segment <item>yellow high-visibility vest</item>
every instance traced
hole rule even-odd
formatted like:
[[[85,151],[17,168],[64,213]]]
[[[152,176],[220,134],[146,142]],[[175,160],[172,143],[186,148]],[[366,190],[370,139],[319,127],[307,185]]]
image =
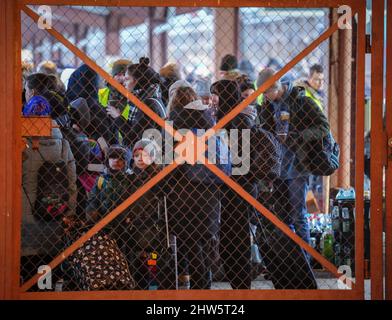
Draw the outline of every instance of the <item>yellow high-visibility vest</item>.
[[[322,101],[321,101],[315,96],[313,94],[308,88],[305,88],[305,96],[306,96],[312,99],[317,105],[321,110],[323,110],[323,106]],[[262,94],[257,97],[257,103],[258,105],[262,105],[264,98],[263,94]],[[255,81],[254,84],[255,90],[257,90],[257,81]]]
[[[107,87],[103,88],[98,90],[98,100],[101,105],[105,108],[107,107],[109,99],[110,91],[111,90]],[[130,111],[130,106],[127,104],[122,113],[123,119],[124,117],[127,121],[128,120]]]
[[[323,107],[322,102],[313,95],[311,91],[307,88],[305,88],[305,96],[306,96],[312,99],[323,112]]]
[[[264,95],[262,94],[258,96],[257,99],[257,103],[258,105],[262,105],[264,100]],[[257,89],[257,80],[254,81],[254,87],[256,91]]]

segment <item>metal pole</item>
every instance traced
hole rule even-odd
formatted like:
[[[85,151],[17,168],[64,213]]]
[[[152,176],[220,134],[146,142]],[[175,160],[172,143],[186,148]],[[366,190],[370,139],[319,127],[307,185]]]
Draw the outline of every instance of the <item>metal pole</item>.
[[[387,4],[387,45],[386,78],[386,92],[388,93],[386,96],[386,127],[388,142],[388,153],[386,173],[386,221],[385,230],[386,234],[385,253],[386,264],[385,277],[386,277],[385,284],[385,298],[388,300],[392,300],[392,203],[391,205],[392,197],[392,144],[390,143],[392,136],[392,99],[391,95],[392,89],[392,4],[390,0]]]
[[[355,179],[356,201],[355,207],[356,211],[355,221],[356,225],[355,230],[355,262],[356,268],[355,272],[356,278],[355,288],[358,292],[358,296],[364,299],[364,183],[364,133],[365,111],[365,56],[366,34],[366,8],[364,3],[358,11],[358,19],[357,52],[356,57],[357,61],[356,66],[356,100],[356,123],[355,138],[356,142],[355,151]]]
[[[350,155],[351,143],[351,102],[352,68],[352,29],[345,29],[343,30],[339,30],[339,56],[338,101],[338,139],[341,151],[340,160],[340,167],[338,173],[338,187],[347,188],[350,186],[350,165],[351,159]]]
[[[372,5],[372,32],[371,87],[372,91],[371,96],[372,101],[371,106],[371,190],[370,227],[371,249],[370,253],[371,291],[371,298],[380,300],[383,299],[383,199],[383,154],[384,150],[383,125],[383,77],[384,37],[384,0],[373,0]]]

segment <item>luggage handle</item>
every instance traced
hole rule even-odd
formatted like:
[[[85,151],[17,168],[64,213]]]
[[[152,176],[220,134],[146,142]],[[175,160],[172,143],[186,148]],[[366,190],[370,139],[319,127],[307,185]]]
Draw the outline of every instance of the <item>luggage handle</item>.
[[[165,225],[166,229],[167,247],[172,249],[173,257],[174,255],[175,271],[175,287],[177,291],[178,289],[178,269],[177,250],[177,245],[176,236],[174,235],[173,234],[170,238],[169,229],[168,218],[166,196],[164,198],[164,205]]]

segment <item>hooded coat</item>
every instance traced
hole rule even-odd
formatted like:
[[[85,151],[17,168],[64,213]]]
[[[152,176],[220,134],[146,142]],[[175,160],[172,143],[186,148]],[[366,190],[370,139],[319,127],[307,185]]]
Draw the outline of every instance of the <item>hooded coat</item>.
[[[88,66],[84,64],[71,74],[68,84],[66,95],[67,100],[71,102],[79,98],[83,98],[85,99],[90,110],[91,121],[89,126],[85,129],[85,133],[91,138],[98,140],[98,138],[103,137],[109,145],[117,143],[117,133],[112,120],[106,113],[104,109],[99,105],[98,98],[98,74]]]
[[[191,275],[191,288],[202,289],[209,289],[211,285],[212,252],[210,247],[218,232],[219,228],[220,203],[219,192],[220,183],[199,171],[204,166],[201,164],[197,165],[182,164],[166,178],[164,188],[167,198],[167,206],[169,229],[177,238],[180,266],[185,267],[185,259],[189,260],[189,271]],[[209,111],[207,106],[202,105],[200,101],[195,101],[179,109],[173,109],[168,117],[172,122],[175,129],[186,129],[190,130],[201,129],[207,130],[213,127],[215,122]]]
[[[90,161],[90,147],[88,142],[88,138],[83,131],[90,127],[90,110],[85,99],[83,98],[78,98],[70,104],[70,111],[69,111],[72,124],[77,124],[82,131],[77,131],[73,128],[63,129],[63,133],[65,137],[69,142],[76,161],[76,165],[77,175],[79,176],[85,172]]]

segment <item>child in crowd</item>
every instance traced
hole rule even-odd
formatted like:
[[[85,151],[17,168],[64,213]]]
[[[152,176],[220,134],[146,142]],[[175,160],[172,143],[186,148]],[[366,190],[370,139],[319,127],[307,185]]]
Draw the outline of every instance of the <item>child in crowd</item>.
[[[97,221],[104,216],[109,213],[129,197],[130,182],[128,170],[130,161],[130,152],[124,147],[120,145],[112,145],[108,150],[106,158],[106,172],[99,177],[94,187],[90,192],[86,211],[87,219],[93,222]]]
[[[150,289],[154,286],[163,287],[166,279],[161,279],[158,273],[164,270],[162,256],[165,241],[164,234],[164,226],[162,222],[161,202],[157,195],[157,191],[153,188],[146,192],[135,202],[131,205],[110,224],[108,228],[112,237],[116,240],[120,248],[127,258],[130,269],[136,282],[136,289]],[[150,140],[145,139],[137,142],[133,148],[132,157],[132,168],[129,167],[130,159],[128,150],[118,144],[109,148],[107,159],[107,172],[98,178],[97,182],[90,195],[87,210],[87,215],[90,220],[96,222],[114,209],[146,183],[157,173],[158,167],[154,162],[157,152],[155,144]]]
[[[127,253],[128,260],[131,266],[138,289],[166,289],[173,288],[174,280],[171,275],[174,275],[174,267],[171,263],[171,257],[167,249],[167,243],[165,235],[165,223],[163,209],[163,196],[158,187],[154,187],[146,192],[130,207],[130,211],[126,216],[124,225],[128,241],[124,242],[124,246]],[[130,177],[131,185],[130,192],[134,193],[158,173],[159,167],[155,162],[157,155],[157,146],[154,141],[147,139],[141,139],[134,145],[132,155],[133,162]]]

